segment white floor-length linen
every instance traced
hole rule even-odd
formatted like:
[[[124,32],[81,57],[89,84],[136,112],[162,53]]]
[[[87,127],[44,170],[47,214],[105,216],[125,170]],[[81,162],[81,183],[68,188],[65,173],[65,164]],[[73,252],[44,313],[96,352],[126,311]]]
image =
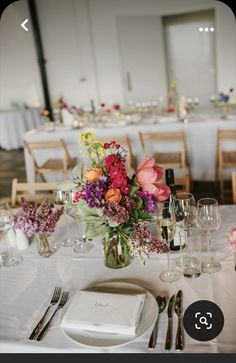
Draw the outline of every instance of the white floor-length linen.
[[[195,120],[187,123],[178,122],[172,123],[168,123],[168,119],[164,122],[156,124],[147,124],[121,126],[102,128],[86,128],[94,131],[97,137],[106,137],[108,141],[114,140],[116,136],[127,134],[131,141],[132,150],[137,164],[143,160],[144,155],[139,137],[139,132],[167,132],[184,130],[186,134],[187,143],[192,179],[203,181],[214,181],[216,177],[216,139],[217,129],[236,129],[236,116],[232,116],[227,120],[220,120],[219,116],[215,118],[211,117],[197,121],[197,115]],[[79,136],[82,130],[73,130],[67,126],[62,127],[56,126],[54,131],[32,130],[24,135],[24,139],[29,141],[46,140],[53,140],[63,138],[68,147],[69,151],[73,157],[77,157],[78,162],[81,158],[79,142]],[[60,153],[56,151],[53,153],[49,154],[48,150],[40,150],[36,155],[37,163],[42,164],[49,156],[53,158],[60,157]],[[33,182],[35,178],[31,159],[26,151],[25,154],[26,172],[28,182]],[[159,144],[159,149],[168,152],[179,150],[177,145],[173,145],[173,150],[169,144],[164,144]],[[63,175],[46,175],[47,180],[61,180]],[[232,142],[224,146],[225,149],[236,150],[236,145]]]
[[[40,112],[38,108],[31,108],[29,109],[20,110],[14,111],[0,111],[0,147],[6,150],[16,149],[23,146],[23,136],[25,132],[39,126],[43,124],[43,120],[41,116],[40,117]]]

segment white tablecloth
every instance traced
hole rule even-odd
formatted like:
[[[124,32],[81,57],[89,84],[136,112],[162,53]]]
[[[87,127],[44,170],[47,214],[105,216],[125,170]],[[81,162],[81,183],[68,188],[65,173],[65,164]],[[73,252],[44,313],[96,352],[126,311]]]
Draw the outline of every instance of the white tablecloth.
[[[137,353],[141,352],[148,353],[147,346],[151,331],[147,332],[144,336],[133,342],[122,347],[109,349],[96,349],[82,346],[68,338],[63,332],[60,327],[61,311],[56,317],[52,326],[41,342],[29,341],[27,337],[47,305],[54,287],[59,281],[64,284],[64,288],[80,289],[95,283],[108,280],[127,281],[141,285],[151,291],[154,295],[161,294],[171,295],[182,289],[184,298],[183,303],[184,310],[191,304],[198,300],[210,300],[217,304],[223,310],[225,321],[224,328],[217,338],[207,342],[200,342],[193,339],[185,332],[185,347],[184,352],[191,353],[236,353],[236,316],[235,312],[236,300],[236,274],[231,253],[226,246],[226,232],[235,224],[236,216],[236,206],[221,206],[222,225],[215,235],[213,246],[222,265],[222,270],[214,275],[202,274],[199,278],[193,279],[183,278],[175,283],[171,284],[161,282],[158,275],[166,267],[167,261],[165,255],[152,255],[147,265],[143,267],[136,258],[130,265],[125,268],[117,270],[109,269],[104,266],[100,242],[96,247],[86,254],[76,255],[71,248],[61,247],[55,254],[48,258],[38,256],[34,242],[24,253],[24,261],[19,265],[12,268],[0,267],[0,352],[91,352],[112,352]],[[157,346],[154,352],[164,352],[164,345],[167,323],[166,309],[160,316]],[[57,236],[62,237],[61,229],[64,224],[60,224],[57,230]],[[174,335],[176,331],[177,317],[174,315]]]
[[[0,147],[7,150],[15,149],[19,148],[23,146],[23,136],[25,132],[33,128],[38,127],[43,123],[43,119],[40,116],[39,110],[35,108],[23,110],[17,111],[0,111]]]
[[[191,172],[193,180],[210,181],[214,181],[216,177],[216,134],[218,128],[227,129],[236,129],[236,117],[232,117],[228,120],[222,120],[211,117],[207,119],[199,121],[192,121],[186,124],[179,122],[171,123],[165,122],[157,124],[148,124],[123,126],[104,128],[90,128],[95,132],[98,137],[107,137],[107,140],[115,139],[117,135],[127,134],[131,140],[132,152],[138,164],[144,157],[138,133],[142,132],[175,131],[184,130],[186,134]],[[63,127],[56,127],[55,131],[47,132],[40,130],[33,130],[25,134],[24,139],[29,141],[46,140],[52,140],[62,138],[64,139],[72,156],[80,158],[79,147],[79,140],[80,130],[73,130],[65,126]],[[26,151],[25,156],[27,178],[28,182],[34,181],[34,174],[31,159]],[[39,165],[45,161],[49,156],[48,151],[39,151],[36,155]],[[47,175],[47,180],[60,180],[63,175]],[[169,143],[160,145],[161,149],[167,151],[171,151]],[[236,145],[231,143],[230,150],[236,150]],[[57,157],[61,154],[51,154],[51,157]]]

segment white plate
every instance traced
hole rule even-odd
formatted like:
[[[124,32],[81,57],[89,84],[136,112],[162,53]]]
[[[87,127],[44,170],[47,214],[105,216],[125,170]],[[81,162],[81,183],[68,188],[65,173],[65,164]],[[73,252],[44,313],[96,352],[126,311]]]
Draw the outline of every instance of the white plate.
[[[75,342],[80,344],[84,346],[95,348],[106,348],[117,347],[125,345],[130,343],[136,340],[146,334],[154,325],[156,319],[158,315],[158,306],[154,297],[151,293],[142,287],[134,284],[123,282],[104,282],[92,286],[87,289],[93,291],[111,292],[118,293],[124,293],[145,292],[146,296],[144,305],[137,331],[135,336],[125,336],[121,334],[101,333],[82,330],[78,330],[76,333],[71,331],[67,328],[61,327],[65,334]],[[61,322],[69,306],[69,301],[64,308],[61,317]]]

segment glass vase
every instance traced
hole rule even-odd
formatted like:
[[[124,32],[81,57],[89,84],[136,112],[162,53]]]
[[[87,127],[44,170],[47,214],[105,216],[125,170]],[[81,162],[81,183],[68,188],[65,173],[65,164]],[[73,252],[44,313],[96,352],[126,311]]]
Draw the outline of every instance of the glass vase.
[[[130,255],[129,250],[126,243],[122,241],[119,235],[114,235],[110,237],[108,237],[103,239],[103,245],[104,263],[106,267],[111,268],[118,269],[126,266],[129,265],[132,260],[132,256]]]
[[[56,249],[54,243],[54,241],[51,234],[42,233],[38,233],[36,236],[37,242],[38,254],[44,257],[48,257],[52,255],[55,251]]]

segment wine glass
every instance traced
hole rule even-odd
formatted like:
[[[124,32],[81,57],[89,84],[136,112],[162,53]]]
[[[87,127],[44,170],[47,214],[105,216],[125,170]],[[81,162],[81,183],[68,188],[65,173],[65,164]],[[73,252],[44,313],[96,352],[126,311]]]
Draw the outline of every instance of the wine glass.
[[[87,230],[87,225],[83,223],[79,223],[78,225],[79,233],[79,237],[76,242],[75,246],[72,250],[76,253],[84,253],[89,252],[93,247],[94,249],[94,245],[91,241],[87,236],[86,234]]]
[[[181,259],[177,261],[178,265],[186,265],[190,263],[188,255],[189,255],[188,240],[188,235],[191,228],[195,225],[196,219],[196,202],[194,196],[190,193],[183,192],[175,194],[174,199],[173,199],[175,215],[177,224],[185,233],[185,245],[181,245],[180,247],[181,249],[186,248],[186,253],[184,259],[180,258]]]
[[[56,189],[54,192],[54,201],[57,206],[64,206],[63,213],[65,220],[65,238],[62,243],[63,246],[66,247],[72,246],[75,242],[73,238],[70,237],[69,220],[69,219],[73,217],[69,214],[73,208],[73,201],[75,193],[76,192],[72,190],[68,190]]]
[[[12,210],[11,212],[10,206],[6,203],[2,203],[4,204],[0,204],[0,231],[6,232],[5,233],[7,244],[8,253],[4,258],[3,265],[7,267],[12,267],[18,264],[23,260],[22,256],[15,254],[14,255],[13,249],[10,245],[10,242],[8,236],[8,232],[10,231],[14,224]]]
[[[157,204],[156,211],[156,216],[155,216],[157,227],[157,234],[160,239],[170,247],[170,242],[174,237],[176,229],[176,223],[174,211],[173,206],[170,202],[161,202]],[[173,268],[173,267],[170,263],[170,249],[167,254],[168,260],[168,268],[160,273],[159,277],[162,281],[167,282],[174,282],[180,279],[182,276],[181,272]]]
[[[203,198],[198,201],[197,206],[197,216],[196,223],[197,221],[197,226],[202,233],[206,234],[207,238],[207,262],[202,263],[202,272],[213,273],[218,272],[221,268],[221,264],[213,259],[211,255],[211,246],[213,237],[213,233],[218,230],[221,222],[220,212],[218,203],[216,199],[212,198]]]

